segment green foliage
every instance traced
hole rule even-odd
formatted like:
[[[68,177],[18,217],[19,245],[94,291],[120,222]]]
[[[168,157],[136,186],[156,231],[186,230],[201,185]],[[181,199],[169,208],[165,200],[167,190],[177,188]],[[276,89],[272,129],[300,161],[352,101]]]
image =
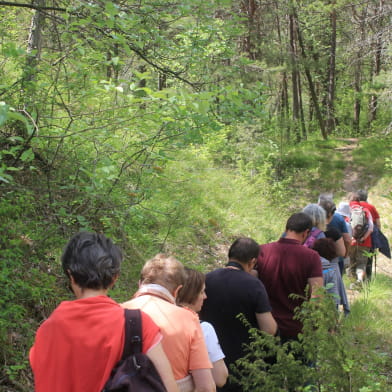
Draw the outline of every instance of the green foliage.
[[[374,391],[385,390],[388,386],[388,380],[384,375],[388,367],[386,356],[379,350],[380,344],[374,338],[369,330],[358,328],[358,322],[364,318],[370,319],[369,325],[376,318],[369,314],[370,307],[374,305],[372,295],[371,304],[365,314],[358,314],[355,303],[352,314],[345,318],[336,312],[333,297],[325,295],[305,302],[295,315],[303,322],[303,333],[299,335],[299,340],[280,344],[279,339],[267,335],[255,329],[251,330],[252,341],[247,348],[248,354],[236,362],[234,379],[241,384],[244,391],[309,391],[313,390],[329,392],[339,391],[352,392]]]
[[[4,193],[0,203],[0,289],[2,294],[0,301],[0,355],[4,360],[1,373],[1,379],[18,379],[25,377],[29,374],[29,368],[27,360],[28,352],[38,321],[48,316],[57,302],[59,292],[56,287],[56,278],[58,267],[53,264],[54,259],[47,247],[46,253],[42,253],[42,247],[49,246],[52,239],[46,238],[45,232],[48,228],[47,224],[41,226],[30,219],[35,215],[32,195],[25,191],[23,195],[13,192]]]

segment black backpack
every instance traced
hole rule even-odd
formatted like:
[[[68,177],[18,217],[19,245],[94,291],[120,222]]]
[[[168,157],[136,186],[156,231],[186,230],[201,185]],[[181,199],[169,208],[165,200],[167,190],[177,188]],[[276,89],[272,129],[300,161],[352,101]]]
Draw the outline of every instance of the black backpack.
[[[167,392],[162,380],[154,365],[147,355],[142,353],[142,323],[140,309],[129,310],[125,308],[125,340],[122,358],[112,371],[111,375],[102,392]]]

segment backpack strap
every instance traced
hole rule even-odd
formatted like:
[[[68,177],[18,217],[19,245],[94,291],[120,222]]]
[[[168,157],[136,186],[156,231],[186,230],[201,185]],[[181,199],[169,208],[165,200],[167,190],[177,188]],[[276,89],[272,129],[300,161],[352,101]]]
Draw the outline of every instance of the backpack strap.
[[[141,314],[140,309],[124,309],[125,323],[125,335],[124,346],[122,358],[123,360],[132,354],[134,354],[142,352],[142,327]]]

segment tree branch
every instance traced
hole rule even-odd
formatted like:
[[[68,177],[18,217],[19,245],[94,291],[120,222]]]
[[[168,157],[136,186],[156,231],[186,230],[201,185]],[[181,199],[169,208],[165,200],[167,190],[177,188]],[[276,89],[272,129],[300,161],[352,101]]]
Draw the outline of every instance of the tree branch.
[[[48,10],[63,12],[66,12],[66,9],[64,8],[40,6],[32,5],[34,4],[19,3],[3,1],[0,1],[0,5],[6,6],[19,7],[34,9],[39,11]]]

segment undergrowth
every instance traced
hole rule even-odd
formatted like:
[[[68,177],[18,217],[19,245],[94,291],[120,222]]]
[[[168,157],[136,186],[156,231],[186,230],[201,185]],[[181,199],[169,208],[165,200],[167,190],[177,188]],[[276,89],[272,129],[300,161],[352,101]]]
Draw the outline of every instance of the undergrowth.
[[[305,301],[295,316],[304,323],[303,331],[298,340],[281,344],[279,339],[267,335],[255,329],[251,330],[252,341],[247,348],[247,355],[235,363],[232,379],[239,384],[244,391],[261,392],[365,392],[388,391],[392,389],[390,357],[392,353],[385,351],[385,336],[380,336],[379,323],[383,318],[378,307],[378,290],[385,290],[384,279],[373,281],[365,297],[356,301],[349,316],[345,317],[336,311],[333,299],[328,294],[316,300]],[[391,293],[390,284],[387,292]],[[368,327],[373,323],[373,328]]]

